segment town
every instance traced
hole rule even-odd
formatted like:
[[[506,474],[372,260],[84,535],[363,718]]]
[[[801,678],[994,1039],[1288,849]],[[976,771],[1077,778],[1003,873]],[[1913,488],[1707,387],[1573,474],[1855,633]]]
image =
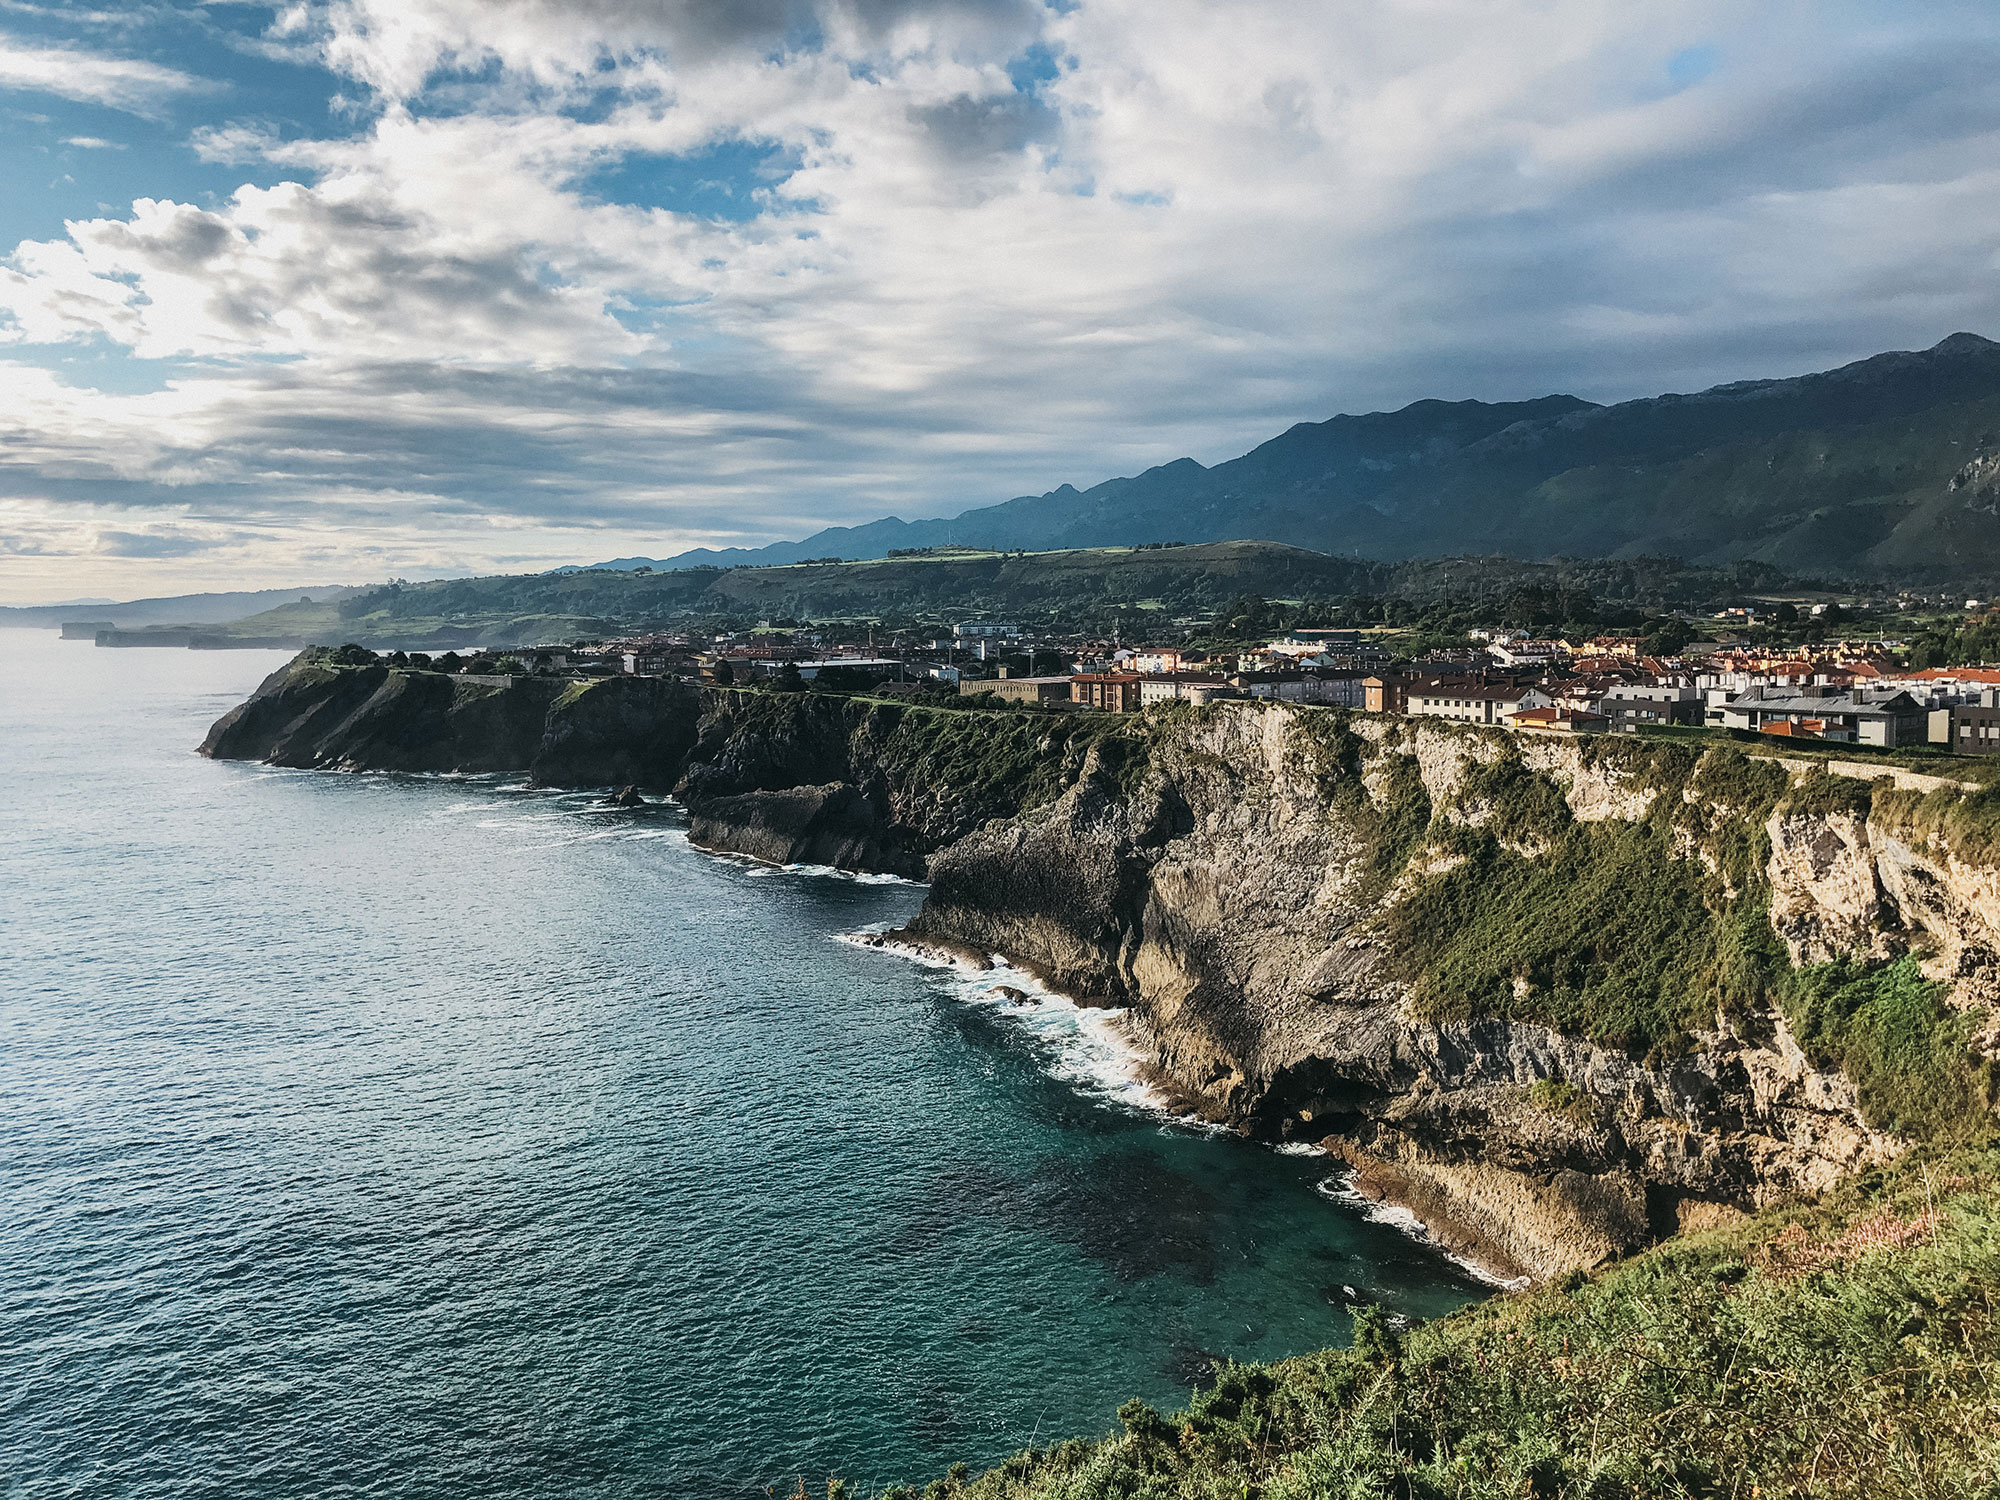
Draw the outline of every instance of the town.
[[[461,653],[387,653],[388,662],[491,679],[522,675],[674,677],[711,686],[845,692],[955,706],[1136,714],[1170,703],[1201,705],[1234,699],[1332,706],[1417,718],[1437,718],[1529,734],[1576,735],[1726,731],[1885,750],[1929,749],[1975,755],[2000,753],[2000,665],[1911,667],[1903,641],[1827,640],[1784,646],[1729,640],[1687,643],[1671,654],[1649,653],[1642,635],[1601,635],[1577,639],[1538,638],[1519,630],[1472,629],[1463,643],[1400,659],[1366,628],[1294,628],[1252,645],[1131,645],[1035,632],[1006,622],[968,621],[929,636],[898,633],[889,640],[783,621],[711,636],[693,632]]]

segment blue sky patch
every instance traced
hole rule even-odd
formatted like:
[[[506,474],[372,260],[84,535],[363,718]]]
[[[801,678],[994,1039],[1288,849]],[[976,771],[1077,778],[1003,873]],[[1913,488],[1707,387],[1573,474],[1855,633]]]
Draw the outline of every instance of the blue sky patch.
[[[1678,89],[1688,88],[1703,81],[1713,73],[1719,60],[1717,50],[1708,44],[1687,47],[1669,58],[1666,69],[1669,81]]]
[[[588,198],[644,209],[657,209],[709,220],[744,222],[766,211],[756,192],[773,185],[798,168],[798,154],[771,141],[727,141],[693,153],[674,155],[636,153],[577,178],[574,187]]]

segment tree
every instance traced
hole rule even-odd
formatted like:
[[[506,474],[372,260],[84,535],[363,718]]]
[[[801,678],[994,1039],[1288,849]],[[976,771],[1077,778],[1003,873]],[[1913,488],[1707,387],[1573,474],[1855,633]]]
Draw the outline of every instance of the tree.
[[[718,660],[715,664],[713,670],[713,681],[718,686],[726,687],[733,686],[736,680],[734,671],[730,663],[726,660]]]
[[[805,682],[796,663],[788,661],[781,668],[776,676],[774,686],[777,690],[787,692],[799,692],[804,690]]]

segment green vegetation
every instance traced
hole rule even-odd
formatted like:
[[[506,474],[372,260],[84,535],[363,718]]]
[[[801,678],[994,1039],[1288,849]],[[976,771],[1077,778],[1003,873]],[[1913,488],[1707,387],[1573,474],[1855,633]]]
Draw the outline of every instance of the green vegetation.
[[[958,710],[884,705],[873,712],[893,725],[885,737],[885,754],[896,764],[910,766],[927,784],[951,786],[976,804],[1033,808],[1054,799],[1066,789],[1080,760],[1095,749],[1100,767],[1128,794],[1149,765],[1144,722],[1121,715],[990,714]]]
[[[1995,1081],[1974,1062],[1964,1020],[1943,1005],[1943,987],[1923,980],[1913,958],[1890,963],[1856,960],[1796,971],[1770,926],[1765,823],[1771,812],[1868,818],[1879,801],[1899,810],[1905,826],[1941,830],[1954,846],[2000,857],[2000,792],[1911,794],[1816,770],[1791,787],[1782,768],[1724,745],[1702,755],[1658,742],[1596,742],[1580,748],[1593,768],[1654,795],[1644,819],[1577,822],[1554,781],[1522,764],[1514,748],[1468,773],[1455,806],[1428,831],[1439,860],[1385,916],[1382,926],[1422,1013],[1442,1020],[1497,1015],[1544,1024],[1650,1055],[1678,1050],[1722,1015],[1746,1015],[1769,1004],[1781,1005],[1807,1052],[1853,1079],[1869,1123],[1914,1140],[1947,1138],[1989,1125]]]
[[[1888,828],[1922,846],[1947,848],[1957,859],[1985,865],[2000,865],[2000,786],[1962,795],[1947,789],[1924,793],[1884,788],[1875,792],[1873,816]]]
[[[960,1470],[923,1488],[887,1492],[912,1500],[1462,1500],[1619,1500],[1623,1497],[1993,1500],[2000,1492],[2000,1151],[1990,1144],[1947,1157],[1919,1154],[1805,1207],[1766,1214],[1735,1228],[1685,1237],[1600,1273],[1403,1331],[1372,1308],[1356,1313],[1353,1346],[1267,1366],[1227,1366],[1177,1414],[1128,1403],[1113,1435],[1022,1452],[976,1478]]]
[[[1938,622],[1921,631],[1910,643],[1910,665],[1916,669],[1973,664],[2000,659],[2000,615],[1988,613],[1978,618],[1959,622]]]
[[[408,649],[503,648],[648,631],[746,629],[768,619],[778,630],[810,621],[860,623],[927,634],[966,617],[1006,618],[1039,628],[1215,644],[1251,642],[1306,625],[1365,628],[1403,651],[1463,641],[1469,626],[1503,624],[1549,633],[1641,632],[1661,651],[1682,645],[1691,632],[1670,610],[1706,611],[1778,588],[1812,588],[1760,563],[1694,568],[1669,558],[1524,562],[1497,556],[1374,563],[1265,541],[1221,541],[1188,546],[1075,548],[1037,553],[947,547],[853,563],[830,559],[764,567],[604,570],[389,583],[321,603],[298,600],[204,632],[223,639],[323,641],[348,639]]]
[[[1944,985],[1923,979],[1916,959],[1907,957],[1884,965],[1845,959],[1797,972],[1781,990],[1783,1006],[1802,1047],[1822,1065],[1838,1066],[1855,1081],[1863,1114],[1870,1124],[1914,1139],[1949,1140],[1989,1124],[1996,1084],[1992,1063],[1977,1064],[1969,1048],[1966,1017],[1943,1003]]]
[[[1872,784],[1867,780],[1832,774],[1821,766],[1805,773],[1783,799],[1780,810],[1787,815],[1822,817],[1838,816],[1867,817],[1873,802]]]
[[[1646,818],[1578,823],[1555,783],[1509,754],[1468,774],[1453,818],[1432,831],[1443,861],[1385,915],[1383,926],[1422,1013],[1439,1019],[1497,1015],[1545,1024],[1647,1054],[1678,1049],[1722,1012],[1745,1012],[1760,1002],[1782,952],[1765,916],[1763,821],[1785,788],[1783,769],[1725,750],[1706,756],[1639,744],[1592,753],[1622,759],[1634,786],[1654,793]],[[1680,855],[1683,842],[1705,852],[1710,863]]]
[[[1566,1079],[1550,1077],[1538,1080],[1527,1089],[1526,1098],[1531,1105],[1549,1114],[1586,1127],[1596,1124],[1597,1112],[1591,1097]]]

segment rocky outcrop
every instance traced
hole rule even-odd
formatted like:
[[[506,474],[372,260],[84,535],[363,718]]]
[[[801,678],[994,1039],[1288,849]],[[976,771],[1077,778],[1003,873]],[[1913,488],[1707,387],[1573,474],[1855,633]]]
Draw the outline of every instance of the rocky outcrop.
[[[199,750],[218,759],[254,759],[292,768],[363,769],[415,772],[504,772],[528,770],[542,742],[552,704],[568,685],[549,679],[520,678],[503,687],[461,682],[443,674],[400,671],[386,666],[324,667],[302,657],[264,681],[253,696],[215,723]]]
[[[1885,948],[1895,939],[1884,927],[1898,925],[1893,911],[1885,912],[1866,816],[1844,811],[1805,814],[1779,809],[1765,826],[1771,852],[1767,869],[1772,891],[1770,918],[1796,964],[1825,962],[1842,955]]]
[[[1625,902],[1652,901],[1660,918],[1621,943],[1710,944],[1721,975],[1738,913],[1768,917],[1793,964],[1915,951],[1965,1006],[1992,1005],[2000,984],[2000,872],[1932,815],[1871,807],[1869,791],[1798,778],[1768,760],[1626,739],[1531,739],[1466,727],[1246,704],[1125,717],[930,710],[831,695],[739,692],[644,681],[469,688],[439,676],[299,664],[217,725],[204,752],[318,766],[526,771],[547,782],[674,788],[697,844],[767,859],[927,876],[932,887],[910,937],[952,952],[1001,955],[1082,1000],[1118,1005],[1161,1080],[1195,1112],[1271,1139],[1322,1143],[1349,1163],[1357,1184],[1416,1207],[1451,1244],[1505,1272],[1549,1276],[1793,1194],[1814,1192],[1899,1148],[1865,1120],[1853,1082],[1805,1052],[1757,986],[1724,983],[1705,1013],[1661,992],[1653,955],[1592,947],[1592,922],[1615,923]],[[1521,956],[1465,965],[1463,935],[1498,914],[1583,935],[1553,956],[1495,929],[1492,946]],[[1600,1012],[1647,1009],[1682,1016],[1646,1035]],[[1505,880],[1513,903],[1482,911],[1489,887]],[[1438,967],[1446,940],[1460,943],[1459,970]]]

